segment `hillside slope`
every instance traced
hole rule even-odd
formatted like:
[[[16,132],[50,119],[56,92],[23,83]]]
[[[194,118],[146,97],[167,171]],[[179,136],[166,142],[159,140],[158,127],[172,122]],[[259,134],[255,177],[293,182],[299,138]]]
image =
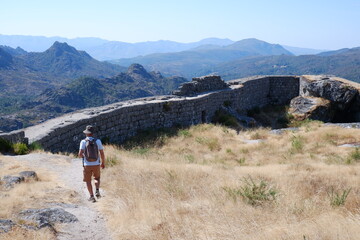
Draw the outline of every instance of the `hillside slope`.
[[[94,59],[85,52],[79,51],[65,43],[55,42],[52,47],[44,52],[38,53],[31,53],[15,54],[15,50],[11,51],[5,48],[0,48],[0,84],[2,87],[0,97],[4,96],[15,95],[19,96],[36,95],[47,88],[49,88],[67,83],[76,78],[81,76],[104,77],[109,77],[119,73],[126,69],[120,66],[98,61]]]
[[[336,54],[307,55],[297,56],[288,56],[284,55],[278,56],[255,57],[222,63],[213,68],[203,72],[203,74],[214,73],[221,75],[225,79],[229,80],[254,75],[285,75],[330,74],[345,78],[356,82],[360,82],[360,48],[355,48],[344,51],[341,51]]]
[[[130,99],[145,97],[149,96],[170,94],[174,90],[182,83],[188,81],[184,78],[180,77],[164,77],[158,72],[147,72],[140,64],[134,64],[129,67],[125,73],[121,73],[109,78],[82,77],[57,87],[47,88],[39,94],[32,97],[22,98],[7,98],[0,102],[1,109],[0,114],[0,130],[5,131],[9,131],[21,128],[27,126],[76,110],[89,107],[94,107]]]

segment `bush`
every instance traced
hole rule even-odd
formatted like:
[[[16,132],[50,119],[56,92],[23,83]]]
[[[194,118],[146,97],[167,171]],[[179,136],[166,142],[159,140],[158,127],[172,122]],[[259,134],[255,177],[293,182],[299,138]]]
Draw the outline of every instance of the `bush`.
[[[346,163],[349,164],[353,163],[355,161],[359,161],[360,159],[360,152],[359,148],[357,148],[349,154],[346,160]]]
[[[270,201],[275,200],[278,191],[271,187],[270,188],[268,184],[266,181],[262,180],[260,182],[256,182],[249,176],[248,178],[244,178],[244,185],[239,188],[233,188],[225,187],[223,188],[229,195],[231,197],[236,201],[237,197],[240,196],[247,203],[253,205],[257,205],[261,204],[266,201]]]
[[[330,199],[330,204],[331,206],[336,207],[344,205],[347,198],[351,190],[351,188],[343,190],[341,195],[338,191],[333,190],[335,189],[333,187],[329,193],[328,191],[328,195]]]
[[[213,120],[213,122],[216,123],[227,126],[227,127],[234,128],[236,129],[240,127],[240,125],[236,118],[228,114],[218,110],[217,112],[216,110]]]
[[[304,138],[300,136],[296,136],[294,135],[291,139],[291,153],[300,152],[303,150],[304,144]]]
[[[10,152],[12,149],[12,144],[8,141],[4,139],[0,138],[0,152]]]
[[[17,155],[23,155],[28,153],[29,151],[29,150],[26,144],[24,143],[17,143],[13,144],[13,152]]]
[[[29,149],[30,151],[43,150],[43,148],[40,143],[36,142],[34,142],[29,145]]]
[[[119,164],[120,162],[121,164],[121,160],[115,155],[111,155],[106,157],[106,161],[105,162],[107,167],[112,167]]]

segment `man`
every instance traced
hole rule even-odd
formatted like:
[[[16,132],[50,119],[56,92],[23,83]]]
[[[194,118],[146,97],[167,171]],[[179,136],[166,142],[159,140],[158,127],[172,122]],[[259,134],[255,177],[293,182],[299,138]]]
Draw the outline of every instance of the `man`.
[[[98,200],[101,197],[99,189],[100,185],[100,166],[103,170],[105,167],[105,158],[104,149],[102,145],[101,140],[93,137],[94,127],[89,124],[84,131],[86,138],[81,141],[78,156],[83,159],[83,164],[84,168],[83,173],[83,181],[86,182],[87,188],[90,195],[89,201],[96,202],[93,191],[92,184],[91,185],[92,176],[94,176],[96,190],[95,195]],[[101,157],[101,162],[99,161]]]

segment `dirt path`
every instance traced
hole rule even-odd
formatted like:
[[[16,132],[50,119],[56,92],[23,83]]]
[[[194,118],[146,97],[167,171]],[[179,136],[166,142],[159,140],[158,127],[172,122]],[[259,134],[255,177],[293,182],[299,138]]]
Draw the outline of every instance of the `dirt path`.
[[[56,176],[59,180],[68,190],[72,190],[76,192],[79,199],[76,204],[69,204],[56,202],[52,203],[46,203],[44,207],[60,207],[76,216],[80,221],[68,224],[61,224],[57,237],[60,240],[96,240],[100,239],[105,240],[112,239],[110,234],[107,230],[104,217],[96,210],[96,203],[87,202],[88,195],[85,183],[82,182],[82,164],[81,159],[73,159],[66,156],[54,155],[43,153],[32,153],[32,154],[20,156],[10,156],[5,158],[14,158],[35,171],[40,168],[43,169]],[[106,200],[106,197],[98,200],[101,201]],[[104,195],[103,191],[100,192]]]

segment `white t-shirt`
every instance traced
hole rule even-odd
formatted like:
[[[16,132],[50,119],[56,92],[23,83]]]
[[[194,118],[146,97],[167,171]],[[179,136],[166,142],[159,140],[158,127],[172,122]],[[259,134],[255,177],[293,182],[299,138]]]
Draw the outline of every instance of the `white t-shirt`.
[[[97,161],[92,162],[88,162],[83,153],[84,165],[85,166],[93,166],[100,165],[100,153]],[[87,137],[81,141],[80,144],[80,150],[84,150],[85,151],[86,144],[86,140],[90,140],[90,141],[94,139],[93,137]],[[98,139],[97,138],[96,143],[98,147],[98,150],[102,150],[104,149],[100,139]]]

